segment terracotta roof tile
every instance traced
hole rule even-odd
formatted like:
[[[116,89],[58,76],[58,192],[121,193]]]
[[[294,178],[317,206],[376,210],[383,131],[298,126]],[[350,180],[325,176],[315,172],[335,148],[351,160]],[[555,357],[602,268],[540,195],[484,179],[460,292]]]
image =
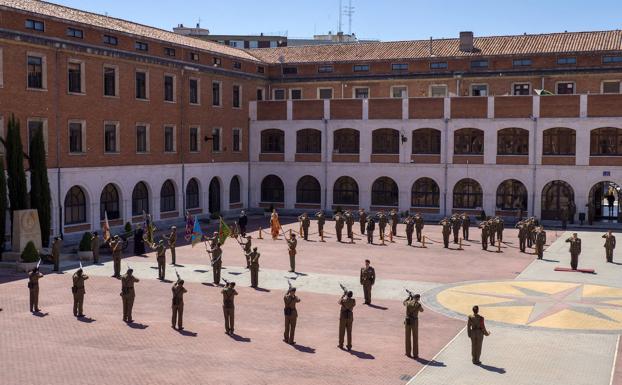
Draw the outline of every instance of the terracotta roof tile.
[[[5,7],[84,24],[117,32],[131,34],[151,39],[157,40],[201,50],[210,51],[219,54],[226,55],[248,60],[256,61],[257,59],[243,50],[212,42],[197,39],[176,34],[172,32],[120,19],[75,9],[42,1],[28,0],[0,0],[0,7]]]

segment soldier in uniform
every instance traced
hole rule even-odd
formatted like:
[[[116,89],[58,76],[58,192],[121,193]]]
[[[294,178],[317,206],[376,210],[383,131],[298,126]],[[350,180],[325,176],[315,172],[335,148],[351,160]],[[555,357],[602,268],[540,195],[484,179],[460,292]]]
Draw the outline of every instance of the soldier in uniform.
[[[220,243],[218,241],[218,234],[219,233],[215,232],[211,242],[210,248],[209,252],[211,257],[211,263],[213,274],[213,284],[220,285],[220,280],[222,264],[222,251]]]
[[[318,229],[318,233],[322,239],[323,237],[323,229],[325,222],[325,216],[323,211],[320,211],[316,213],[317,223]]]
[[[33,313],[42,311],[41,310],[38,305],[39,293],[39,282],[38,284],[39,279],[43,277],[43,274],[40,272],[38,267],[36,267],[28,273],[29,279],[28,283],[30,302],[30,311]]]
[[[459,235],[460,229],[462,224],[460,218],[457,214],[455,214],[451,216],[450,221],[452,228],[454,241],[454,245],[459,243]]]
[[[562,222],[562,229],[565,230],[567,229],[567,224],[569,216],[568,209],[565,207],[561,209],[560,218]]]
[[[397,236],[397,227],[399,220],[399,216],[396,209],[392,209],[390,213],[391,225],[391,232],[393,236]]]
[[[339,334],[339,342],[338,347],[343,350],[344,336],[347,331],[347,343],[346,347],[349,352],[352,346],[352,336],[353,314],[353,309],[356,304],[352,291],[348,291],[343,294],[338,303],[341,307],[340,311]]]
[[[290,239],[286,239],[288,245],[288,249],[290,264],[290,268],[289,272],[295,272],[296,267],[295,266],[295,259],[297,252],[296,248],[297,246],[297,242],[295,234],[291,234],[291,235]]]
[[[60,271],[59,265],[60,263],[60,256],[62,248],[63,242],[62,238],[60,237],[55,237],[53,241],[52,248],[52,257],[54,265],[54,269],[53,270],[57,272]]]
[[[85,273],[84,275],[82,268],[80,268],[74,273],[72,278],[73,282],[72,290],[73,296],[73,315],[76,317],[84,317],[83,310],[83,306],[85,291],[85,286],[84,281],[89,278]]]
[[[172,285],[172,328],[175,330],[176,326],[179,331],[183,331],[183,319],[184,301],[183,296],[187,291],[184,286],[184,280],[179,279]]]
[[[235,288],[235,282],[228,282],[225,286],[221,292],[223,296],[223,311],[225,323],[225,334],[232,336],[234,333],[234,311],[235,313],[234,297],[238,294]]]
[[[375,221],[373,217],[368,215],[366,227],[367,233],[367,238],[368,244],[373,244],[373,234],[375,230]]]
[[[259,262],[260,254],[257,250],[257,247],[254,247],[252,252],[250,256],[249,255],[250,264],[251,286],[251,287],[256,288],[258,287],[258,282]]]
[[[99,261],[100,243],[100,239],[97,232],[92,232],[91,237],[91,248],[93,255],[93,263],[98,265]]]
[[[246,235],[246,229],[248,222],[248,218],[244,210],[241,210],[238,220],[238,224],[240,228],[240,232],[243,237],[247,236]]]
[[[536,232],[535,237],[535,249],[537,256],[538,254],[538,259],[542,259],[543,257],[544,246],[546,243],[546,233],[541,225]]]
[[[156,257],[158,269],[158,276],[161,281],[165,280],[166,258],[166,247],[162,238],[157,244],[153,243],[150,247],[156,251]]]
[[[414,228],[414,221],[413,217],[409,215],[404,220],[404,222],[406,226],[405,231],[406,231],[407,243],[410,247],[412,244]]]
[[[133,322],[132,312],[135,296],[134,288],[134,284],[140,280],[133,276],[133,269],[129,268],[125,274],[121,278],[122,288],[121,295],[123,303],[123,321],[130,323]]]
[[[368,215],[367,214],[363,208],[360,208],[358,212],[359,218],[360,229],[361,235],[365,235],[365,232],[367,223],[367,219]]]
[[[516,228],[518,228],[518,232],[519,246],[520,251],[524,253],[526,248],[526,242],[528,237],[527,230],[527,226],[523,221],[519,221],[516,225]]]
[[[488,226],[489,232],[488,231],[489,242],[491,246],[495,246],[496,244],[495,238],[497,233],[497,224],[494,219],[491,219],[486,222],[488,222]]]
[[[342,212],[338,212],[334,215],[333,219],[335,220],[335,225],[337,241],[341,243],[342,236],[342,232],[344,225],[344,218]]]
[[[468,316],[467,327],[467,336],[471,339],[472,351],[472,360],[473,364],[480,365],[481,363],[480,359],[482,347],[484,336],[489,336],[490,333],[486,329],[484,321],[484,317],[478,314],[479,310],[478,306],[474,306],[472,310],[473,310],[473,315]]]
[[[246,269],[250,268],[250,265],[249,254],[252,250],[252,240],[251,236],[246,236],[246,242],[243,241],[243,240],[239,242],[243,249],[246,259]]]
[[[415,294],[414,296],[410,296],[402,302],[406,309],[406,315],[404,323],[405,327],[405,348],[406,352],[405,355],[412,358],[418,358],[418,314],[424,310],[420,302],[420,294]]]
[[[295,344],[294,335],[295,337],[295,331],[297,320],[297,313],[296,304],[300,302],[300,298],[296,296],[296,287],[291,287],[287,292],[284,298],[284,309],[285,325],[284,336],[283,341],[291,345]]]
[[[451,224],[449,219],[445,217],[439,223],[442,227],[442,234],[443,238],[444,248],[448,248],[449,246],[449,239],[451,232]]]
[[[605,239],[604,247],[606,251],[606,259],[607,263],[612,263],[613,261],[613,253],[616,246],[616,239],[614,235],[612,234],[612,230],[608,230],[608,232],[601,237]]]
[[[298,217],[298,219],[301,224],[303,235],[304,240],[308,240],[308,232],[310,224],[310,220],[307,213],[303,213],[302,215]]]
[[[482,221],[479,226],[481,230],[481,242],[482,248],[483,250],[487,250],[488,245],[489,229],[489,225],[487,221]]]
[[[172,261],[171,265],[176,265],[176,245],[177,233],[176,226],[171,226],[171,231],[169,235],[164,235],[164,238],[167,240],[168,246],[170,249]]]
[[[121,264],[122,244],[121,240],[118,235],[113,236],[115,237],[109,239],[109,244],[112,254],[113,264],[113,268],[114,272],[113,277],[117,278],[121,277],[120,272]]]
[[[420,213],[416,213],[414,217],[416,234],[417,242],[421,242],[422,240],[422,230],[424,227],[424,220],[421,214]]]
[[[570,238],[566,239],[566,243],[570,243],[569,251],[571,255],[571,266],[572,270],[577,270],[579,256],[581,252],[581,239],[577,237],[577,233],[573,233],[573,234]]]
[[[385,231],[387,223],[387,218],[383,210],[381,210],[375,215],[378,217],[378,221],[380,238],[382,240],[386,239],[385,238]]]
[[[527,247],[529,248],[533,247],[534,238],[535,234],[535,218],[531,217],[527,220],[526,224],[527,228],[527,237],[528,235],[527,242]]]
[[[496,227],[497,239],[500,241],[498,242],[503,242],[504,220],[498,217],[495,218]]]
[[[360,275],[360,283],[363,287],[365,301],[364,304],[371,305],[371,295],[372,287],[375,282],[375,269],[370,266],[370,260],[366,259],[365,262],[365,267],[361,268]]]
[[[463,237],[464,240],[468,240],[469,238],[470,216],[466,213],[463,213],[460,217],[462,223]]]
[[[344,217],[345,217],[345,222],[347,231],[347,235],[350,240],[350,244],[354,242],[353,237],[353,226],[355,221],[352,213],[350,210],[346,210]]]

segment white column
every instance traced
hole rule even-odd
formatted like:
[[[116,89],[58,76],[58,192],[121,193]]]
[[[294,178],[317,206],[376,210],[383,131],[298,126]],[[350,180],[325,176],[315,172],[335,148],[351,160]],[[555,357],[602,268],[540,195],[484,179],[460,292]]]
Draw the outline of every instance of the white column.
[[[580,96],[580,116],[581,118],[585,118],[587,117],[588,101],[588,96],[587,94],[583,94],[581,95]]]
[[[576,151],[576,165],[578,166],[589,165],[590,149],[590,132],[588,127],[576,127],[576,144],[577,142]]]
[[[487,99],[487,118],[490,119],[494,119],[495,99],[493,96],[488,96]]]
[[[290,121],[293,119],[293,101],[291,100],[287,100],[286,102],[287,120]]]
[[[362,99],[362,120],[366,121],[367,119],[368,121],[369,111],[369,103],[368,99]]]
[[[484,129],[484,164],[496,164],[497,142],[497,131],[494,127],[491,129]]]
[[[295,160],[296,146],[296,130],[291,127],[283,127],[284,133],[285,148],[284,149],[284,158],[285,162],[292,162]]]

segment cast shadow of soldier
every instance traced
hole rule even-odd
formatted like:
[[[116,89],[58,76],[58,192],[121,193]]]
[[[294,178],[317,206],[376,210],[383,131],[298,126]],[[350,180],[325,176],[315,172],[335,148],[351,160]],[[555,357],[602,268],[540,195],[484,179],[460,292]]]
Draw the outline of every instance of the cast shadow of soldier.
[[[506,372],[507,371],[503,368],[501,368],[489,365],[484,364],[480,364],[476,366],[478,366],[485,370],[499,374],[505,374]]]
[[[81,322],[89,324],[92,323],[96,321],[97,320],[89,317],[84,316],[86,317],[77,317],[77,319],[80,323]]]
[[[128,325],[127,326],[133,329],[143,330],[149,327],[150,326],[145,324],[134,322],[130,322],[126,324]]]
[[[347,352],[360,359],[370,360],[374,360],[375,358],[373,355],[365,352],[359,351],[353,349]]]
[[[45,317],[49,315],[49,312],[44,313],[39,311],[32,312],[32,315],[40,318],[41,318]]]
[[[186,330],[183,330],[179,331],[179,334],[183,336],[192,337],[197,337],[198,333]]]
[[[433,359],[434,360],[429,360],[422,358],[419,357],[419,358],[414,359],[421,364],[426,366],[439,367],[446,367],[445,363],[443,362],[437,361]]]

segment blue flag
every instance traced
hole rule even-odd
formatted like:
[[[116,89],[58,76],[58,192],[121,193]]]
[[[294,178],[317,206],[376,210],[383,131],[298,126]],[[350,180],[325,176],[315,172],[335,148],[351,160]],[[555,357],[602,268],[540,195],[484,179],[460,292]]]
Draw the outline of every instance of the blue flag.
[[[191,239],[192,247],[196,246],[195,245],[203,240],[203,234],[198,218],[197,219],[195,215],[194,222],[194,226],[192,232]]]

